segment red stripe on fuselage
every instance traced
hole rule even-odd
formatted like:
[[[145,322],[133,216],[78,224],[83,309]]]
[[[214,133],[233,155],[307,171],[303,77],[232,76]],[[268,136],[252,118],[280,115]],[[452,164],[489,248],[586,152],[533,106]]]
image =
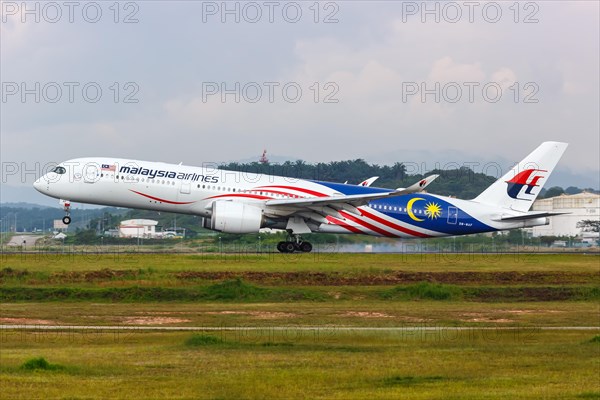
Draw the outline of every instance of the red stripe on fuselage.
[[[301,197],[301,196],[287,192],[273,190],[265,189],[260,189],[254,189],[254,191],[256,191],[274,194],[279,194],[283,195],[287,198],[297,198]]]
[[[177,202],[164,199],[156,197],[133,190],[129,189],[131,191],[139,195],[149,198],[153,200],[158,201],[165,203],[177,205],[182,205],[195,203],[195,201],[187,202]]]
[[[354,233],[363,234],[364,234],[364,232],[357,228],[331,216],[327,216],[326,219],[330,222],[336,225],[338,225]]]
[[[409,234],[417,237],[426,238],[431,237],[431,236],[396,224],[369,212],[363,209],[359,209],[362,215],[393,229]]]
[[[230,194],[218,195],[205,198],[204,200],[211,199],[227,197],[242,197],[255,199],[264,200],[270,200],[274,198],[266,196],[259,195],[247,194],[234,193]]]
[[[328,197],[328,195],[308,189],[290,186],[280,185],[270,185],[266,186],[262,186],[258,188],[276,188],[293,190],[309,194],[318,197]]]
[[[346,212],[340,210],[339,213],[345,217],[345,218],[355,222],[373,231],[389,237],[398,237],[398,235],[396,235],[376,226],[360,219]]]

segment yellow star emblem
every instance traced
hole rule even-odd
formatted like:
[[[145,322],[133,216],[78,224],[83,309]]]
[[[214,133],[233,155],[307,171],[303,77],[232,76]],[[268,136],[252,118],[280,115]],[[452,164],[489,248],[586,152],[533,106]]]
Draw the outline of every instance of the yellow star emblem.
[[[441,207],[436,203],[431,202],[425,205],[425,213],[427,217],[431,219],[435,219],[441,216]]]

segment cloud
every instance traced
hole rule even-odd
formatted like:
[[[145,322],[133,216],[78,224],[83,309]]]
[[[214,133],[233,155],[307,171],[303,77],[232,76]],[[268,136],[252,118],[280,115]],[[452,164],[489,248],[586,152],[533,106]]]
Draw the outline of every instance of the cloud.
[[[198,4],[181,3],[164,9],[159,3],[143,2],[140,24],[128,26],[111,24],[1,24],[3,81],[97,80],[107,89],[112,83],[133,80],[140,85],[138,105],[105,101],[94,104],[83,102],[54,104],[13,101],[3,104],[1,157],[19,160],[40,160],[76,157],[91,152],[138,158],[183,161],[188,164],[243,158],[267,148],[271,154],[286,154],[311,161],[354,158],[405,149],[424,150],[441,154],[448,151],[507,158],[527,151],[545,140],[564,140],[572,143],[563,161],[576,171],[598,170],[598,86],[598,4],[594,2],[552,4],[541,2],[538,24],[514,24],[509,15],[500,23],[422,23],[419,17],[403,21],[400,3],[386,2],[375,8],[359,2],[340,3],[339,24],[241,24],[199,23]],[[484,100],[479,89],[475,102],[422,99],[419,93],[405,99],[406,83],[467,82],[498,82],[504,96],[497,104]],[[246,84],[253,81],[263,86],[268,81],[280,83],[274,101],[221,100],[220,94],[203,99],[202,83]],[[282,99],[281,86],[294,82],[302,88],[302,99],[295,103]],[[525,83],[538,84],[537,103],[524,104]],[[328,95],[339,102],[324,102]],[[514,88],[520,89],[516,102]]]
[[[468,63],[457,63],[449,56],[447,56],[435,61],[428,76],[428,80],[436,82],[481,82],[486,78],[486,74],[483,71],[480,62]]]

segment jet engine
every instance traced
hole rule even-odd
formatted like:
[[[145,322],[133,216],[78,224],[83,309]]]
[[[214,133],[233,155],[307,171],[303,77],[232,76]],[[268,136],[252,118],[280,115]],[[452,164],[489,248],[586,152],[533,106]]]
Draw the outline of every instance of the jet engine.
[[[217,201],[212,204],[212,214],[211,218],[205,218],[203,226],[208,229],[229,233],[257,233],[261,227],[265,226],[265,219],[261,208],[243,203],[228,201]]]

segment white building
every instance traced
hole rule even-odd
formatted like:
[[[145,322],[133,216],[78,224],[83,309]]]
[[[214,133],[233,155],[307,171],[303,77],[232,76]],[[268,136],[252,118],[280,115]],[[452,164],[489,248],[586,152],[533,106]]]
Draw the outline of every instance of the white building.
[[[577,227],[578,222],[584,220],[596,220],[600,219],[600,195],[587,192],[583,192],[578,194],[570,195],[565,194],[547,199],[542,199],[535,201],[532,207],[531,211],[563,212],[567,212],[570,214],[561,215],[550,217],[550,224],[545,226],[532,227],[532,232],[533,236],[573,236],[594,237],[599,235],[588,232],[582,232],[582,229]]]
[[[156,237],[156,226],[159,222],[157,221],[145,219],[133,219],[131,220],[126,220],[121,222],[119,228],[119,237],[126,238],[152,238]]]

